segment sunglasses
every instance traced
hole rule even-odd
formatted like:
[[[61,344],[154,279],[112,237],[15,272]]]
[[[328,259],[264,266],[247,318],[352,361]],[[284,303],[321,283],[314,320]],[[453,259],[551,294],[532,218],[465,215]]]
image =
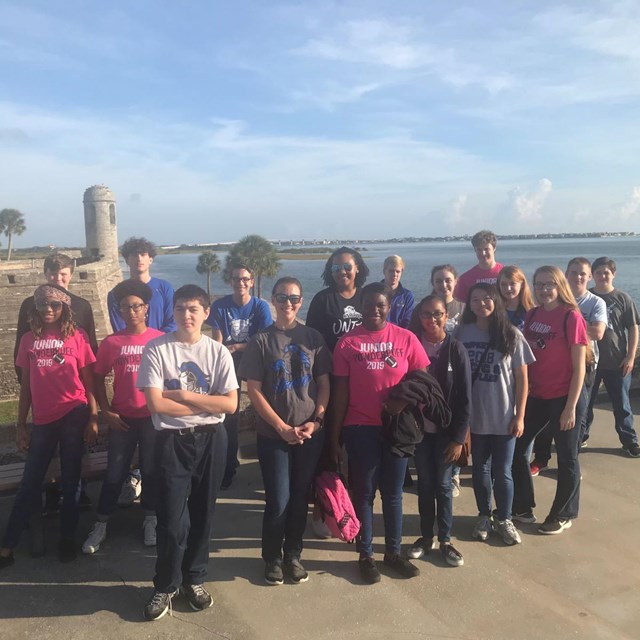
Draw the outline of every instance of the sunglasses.
[[[440,319],[445,315],[444,312],[439,311],[433,312],[426,311],[422,311],[419,315],[421,319],[434,319],[438,320]]]
[[[58,301],[52,301],[36,306],[36,310],[39,312],[46,312],[49,308],[56,312],[62,308],[62,302]]]
[[[278,303],[282,304],[288,301],[294,306],[300,303],[302,297],[299,295],[290,295],[279,293],[280,294],[275,294],[274,298]]]
[[[352,263],[343,263],[342,265],[336,264],[332,265],[331,269],[332,273],[337,273],[343,270],[348,273],[349,273],[353,270],[354,266]]]
[[[130,311],[137,313],[147,305],[139,303],[135,303],[130,305],[122,305],[118,308],[121,314],[125,314]]]

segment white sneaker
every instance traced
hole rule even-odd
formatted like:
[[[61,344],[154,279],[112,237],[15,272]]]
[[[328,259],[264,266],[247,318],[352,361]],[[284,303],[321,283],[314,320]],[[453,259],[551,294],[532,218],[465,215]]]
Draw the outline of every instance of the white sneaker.
[[[82,547],[82,552],[85,554],[92,554],[99,550],[101,543],[106,539],[107,531],[107,523],[103,522],[97,521],[93,526],[87,538]]]
[[[134,501],[140,497],[142,489],[142,483],[140,478],[133,471],[126,479],[122,486],[121,492],[118,501],[118,505],[123,506],[131,506],[134,502]]]
[[[459,475],[453,475],[452,478],[451,482],[452,492],[452,497],[458,497],[460,494],[460,479]]]
[[[506,545],[520,544],[521,540],[520,536],[512,521],[510,520],[498,521],[500,520],[494,520],[493,525],[493,530],[501,536]]]
[[[477,522],[474,528],[472,533],[472,537],[483,541],[487,540],[492,529],[490,518],[486,516],[481,516]]]
[[[156,536],[157,516],[145,516],[142,527],[143,529],[143,537],[145,546],[156,546]]]

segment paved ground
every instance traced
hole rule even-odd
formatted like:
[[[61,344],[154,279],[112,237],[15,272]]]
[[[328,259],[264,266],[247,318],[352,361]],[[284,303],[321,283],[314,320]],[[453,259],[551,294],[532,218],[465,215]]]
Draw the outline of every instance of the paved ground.
[[[509,549],[496,540],[483,543],[470,539],[476,512],[468,473],[464,475],[462,495],[455,499],[454,543],[465,554],[465,566],[456,569],[445,565],[437,552],[418,562],[422,575],[407,581],[385,573],[379,585],[367,586],[359,581],[353,547],[335,540],[308,540],[303,560],[312,575],[308,584],[270,587],[262,583],[263,565],[258,551],[262,504],[258,463],[249,460],[242,467],[237,481],[218,504],[216,534],[211,544],[210,583],[215,605],[204,612],[194,613],[178,598],[173,614],[154,623],[142,622],[142,606],[149,593],[155,557],[141,542],[141,514],[136,507],[118,512],[111,522],[109,539],[95,556],[83,556],[70,565],[60,565],[52,552],[40,560],[32,560],[23,546],[16,551],[16,564],[0,574],[0,627],[3,640],[23,638],[58,639],[226,638],[236,640],[338,639],[466,639],[590,638],[618,640],[640,638],[640,500],[638,488],[640,461],[622,455],[607,406],[598,410],[590,447],[582,453],[583,481],[581,516],[570,530],[557,537],[539,536],[534,525],[521,525],[523,544]],[[539,519],[546,515],[555,485],[554,469],[536,479]],[[405,493],[405,542],[411,542],[418,530],[416,493]],[[4,528],[11,501],[0,499],[0,527]],[[92,523],[92,515],[84,513],[79,530],[84,535]],[[54,549],[56,521],[48,523],[50,547]],[[95,497],[100,485],[94,482],[89,491]],[[381,516],[376,516],[376,531],[381,533]]]

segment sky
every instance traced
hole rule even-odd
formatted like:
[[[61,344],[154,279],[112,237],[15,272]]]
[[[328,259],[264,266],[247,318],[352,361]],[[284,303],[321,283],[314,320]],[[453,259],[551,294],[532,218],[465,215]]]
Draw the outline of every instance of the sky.
[[[640,28],[638,1],[487,0],[483,2],[414,0],[273,2],[269,0],[194,0],[182,2],[64,0],[0,0],[0,206],[24,212],[28,230],[14,245],[84,245],[82,197],[87,186],[105,183],[117,197],[119,239],[141,234],[161,244],[233,241],[252,232],[274,239],[340,238],[363,239],[464,234],[488,227],[498,234],[597,231],[640,231]]]

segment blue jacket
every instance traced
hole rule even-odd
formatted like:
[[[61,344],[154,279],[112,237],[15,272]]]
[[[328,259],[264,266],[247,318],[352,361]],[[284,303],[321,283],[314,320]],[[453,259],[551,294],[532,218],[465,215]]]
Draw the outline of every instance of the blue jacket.
[[[404,328],[408,328],[413,310],[415,305],[415,301],[413,293],[408,289],[406,289],[399,283],[391,303],[391,307],[388,318],[390,322]]]

